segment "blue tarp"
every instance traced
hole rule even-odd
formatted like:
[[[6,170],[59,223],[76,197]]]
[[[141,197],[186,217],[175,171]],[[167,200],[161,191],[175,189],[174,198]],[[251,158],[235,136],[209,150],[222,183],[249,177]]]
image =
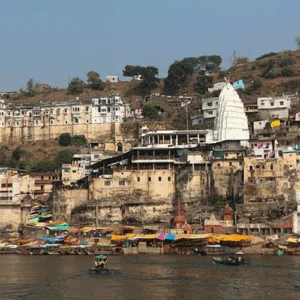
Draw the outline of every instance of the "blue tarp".
[[[175,240],[175,234],[167,234],[165,238],[165,240]]]
[[[64,240],[63,238],[49,237],[41,237],[40,240],[47,241],[51,243],[59,242],[63,242]]]
[[[243,80],[239,80],[233,83],[233,88],[236,89],[244,89],[244,84]]]

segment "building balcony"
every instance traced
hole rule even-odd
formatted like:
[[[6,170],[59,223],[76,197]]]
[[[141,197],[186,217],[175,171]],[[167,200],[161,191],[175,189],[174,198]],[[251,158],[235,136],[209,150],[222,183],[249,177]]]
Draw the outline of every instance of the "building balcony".
[[[43,189],[39,190],[35,190],[34,192],[34,195],[43,195],[45,193]]]
[[[35,184],[52,184],[52,180],[35,180]]]

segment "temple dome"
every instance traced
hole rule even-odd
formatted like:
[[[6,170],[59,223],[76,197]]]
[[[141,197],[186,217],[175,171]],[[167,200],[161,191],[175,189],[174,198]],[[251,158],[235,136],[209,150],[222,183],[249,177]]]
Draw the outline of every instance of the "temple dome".
[[[216,119],[214,125],[214,141],[220,142],[223,141],[231,141],[236,140],[245,141],[249,140],[249,133],[248,122],[247,117],[244,110],[244,106],[238,94],[231,84],[227,82],[220,93]]]

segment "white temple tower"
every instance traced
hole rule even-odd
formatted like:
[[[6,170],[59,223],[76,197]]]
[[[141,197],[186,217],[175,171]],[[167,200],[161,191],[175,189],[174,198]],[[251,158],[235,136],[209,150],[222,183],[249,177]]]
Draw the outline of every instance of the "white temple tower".
[[[245,142],[249,140],[249,133],[248,122],[247,117],[244,110],[244,106],[238,94],[230,83],[227,82],[223,88],[220,94],[219,98],[219,102],[217,111],[217,115],[214,122],[214,141],[218,142],[227,141],[234,141],[238,140],[242,142]]]

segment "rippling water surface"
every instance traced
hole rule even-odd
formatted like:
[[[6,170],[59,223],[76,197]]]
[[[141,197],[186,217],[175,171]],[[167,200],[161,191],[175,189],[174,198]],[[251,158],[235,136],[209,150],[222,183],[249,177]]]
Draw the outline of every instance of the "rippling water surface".
[[[25,256],[1,255],[0,260],[0,299],[130,299],[222,299],[300,299],[300,257],[289,257],[259,256],[245,257],[251,264],[246,267],[225,266],[212,264],[210,257],[190,256],[154,256],[146,255],[109,257],[108,263],[113,272],[105,275],[89,273],[89,269],[93,267],[93,259],[88,256]]]

